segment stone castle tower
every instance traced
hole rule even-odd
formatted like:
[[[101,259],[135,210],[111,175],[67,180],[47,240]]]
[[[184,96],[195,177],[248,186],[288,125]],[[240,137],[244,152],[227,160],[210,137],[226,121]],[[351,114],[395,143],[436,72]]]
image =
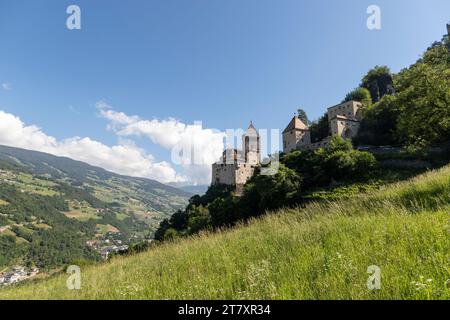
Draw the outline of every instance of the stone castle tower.
[[[251,122],[250,125],[246,132],[242,138],[242,142],[245,160],[245,163],[256,166],[260,164],[260,136],[255,128]]]
[[[250,125],[242,137],[242,150],[232,149],[228,149],[224,151],[221,160],[212,165],[212,185],[217,185],[219,184],[235,186],[237,191],[241,190],[242,187],[253,174],[256,167],[260,165],[261,161],[261,155],[260,136],[251,122]]]
[[[306,124],[296,116],[291,121],[283,132],[283,152],[288,153],[297,150],[314,150],[327,147],[332,136],[339,136],[345,139],[353,139],[358,133],[362,116],[361,110],[362,104],[356,101],[347,101],[329,108],[327,113],[330,130],[328,137],[320,141],[312,143],[310,130]]]
[[[304,146],[311,144],[311,134],[309,129],[305,123],[297,116],[295,116],[290,122],[282,134],[283,136],[283,151],[286,153],[302,148]]]

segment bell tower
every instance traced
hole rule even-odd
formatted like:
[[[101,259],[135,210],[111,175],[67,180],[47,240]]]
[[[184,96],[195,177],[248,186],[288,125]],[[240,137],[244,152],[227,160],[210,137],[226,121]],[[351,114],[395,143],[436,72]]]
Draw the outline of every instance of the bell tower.
[[[251,122],[246,132],[243,136],[243,146],[245,158],[245,162],[253,166],[261,164],[260,153],[260,137],[257,131]]]

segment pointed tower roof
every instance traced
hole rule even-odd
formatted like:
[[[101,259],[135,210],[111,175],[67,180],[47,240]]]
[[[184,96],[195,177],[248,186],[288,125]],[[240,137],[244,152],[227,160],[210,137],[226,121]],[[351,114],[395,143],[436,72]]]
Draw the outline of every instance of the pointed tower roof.
[[[284,133],[288,132],[292,130],[309,130],[308,128],[298,116],[294,116],[286,128],[283,132]]]
[[[253,125],[252,121],[251,121],[249,126],[245,134],[245,136],[257,136],[259,135],[256,129]]]

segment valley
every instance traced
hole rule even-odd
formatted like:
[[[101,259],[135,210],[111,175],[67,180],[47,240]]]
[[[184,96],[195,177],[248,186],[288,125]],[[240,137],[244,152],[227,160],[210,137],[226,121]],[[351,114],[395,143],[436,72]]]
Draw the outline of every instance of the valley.
[[[126,251],[129,245],[150,241],[160,221],[187,204],[187,200],[191,194],[147,179],[122,176],[77,161],[28,150],[0,146],[0,269],[16,266],[37,267],[43,271],[50,270],[75,261],[96,261],[106,258],[110,253]]]

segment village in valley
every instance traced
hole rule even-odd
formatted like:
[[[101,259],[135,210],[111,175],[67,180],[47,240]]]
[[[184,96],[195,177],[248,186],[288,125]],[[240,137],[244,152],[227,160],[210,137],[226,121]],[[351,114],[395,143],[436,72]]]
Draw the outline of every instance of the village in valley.
[[[124,244],[122,240],[114,238],[114,234],[108,233],[101,239],[92,240],[86,241],[86,245],[99,253],[104,260],[107,260],[111,254],[116,254],[125,253],[129,250],[129,246]]]
[[[21,266],[16,266],[11,268],[7,271],[0,272],[0,287],[15,284],[22,281],[31,279],[36,276],[39,272],[39,269],[35,267],[26,269],[28,268]]]

